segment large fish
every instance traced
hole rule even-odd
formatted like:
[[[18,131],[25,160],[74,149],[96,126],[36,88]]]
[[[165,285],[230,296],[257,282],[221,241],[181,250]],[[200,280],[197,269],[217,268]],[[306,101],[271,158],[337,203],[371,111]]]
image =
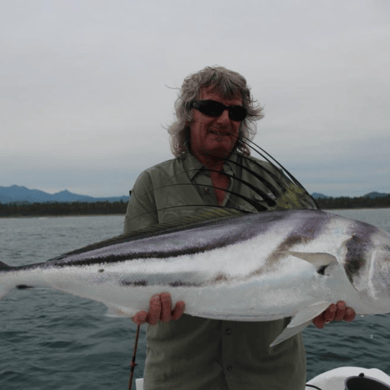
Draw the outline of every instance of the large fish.
[[[12,267],[0,262],[0,298],[4,297],[12,288],[23,285],[32,286],[48,286],[61,291],[104,303],[109,309],[108,315],[133,317],[138,311],[148,309],[150,296],[157,293],[170,292],[173,303],[179,300],[186,301],[185,313],[195,316],[217,319],[244,321],[268,321],[292,316],[290,324],[275,341],[274,345],[299,332],[332,303],[342,300],[359,314],[390,313],[390,235],[369,224],[341,217],[319,210],[298,210],[265,212],[258,214],[238,215],[221,209],[221,218],[179,227],[166,226],[153,232],[139,232],[129,236],[122,236],[74,251],[47,262],[17,267]]]

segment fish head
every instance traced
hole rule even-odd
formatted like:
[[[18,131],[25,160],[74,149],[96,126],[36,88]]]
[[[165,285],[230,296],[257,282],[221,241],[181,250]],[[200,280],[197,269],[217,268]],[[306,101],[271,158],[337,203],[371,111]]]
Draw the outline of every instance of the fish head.
[[[376,302],[386,310],[385,313],[390,312],[390,245],[384,245],[373,250],[368,273],[368,287],[373,297],[379,302]]]
[[[353,234],[344,244],[345,261],[344,266],[347,276],[352,285],[358,292],[361,298],[368,303],[371,307],[369,311],[376,314],[383,313],[390,313],[390,234],[370,226],[368,229],[362,230]]]

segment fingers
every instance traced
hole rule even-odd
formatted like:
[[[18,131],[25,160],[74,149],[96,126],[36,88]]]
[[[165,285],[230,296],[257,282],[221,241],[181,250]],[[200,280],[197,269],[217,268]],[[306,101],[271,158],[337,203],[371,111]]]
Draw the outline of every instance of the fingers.
[[[172,312],[172,308],[171,297],[169,293],[162,293],[161,295],[160,293],[161,303],[161,313],[160,320],[164,322],[169,322],[171,319]]]
[[[150,300],[150,305],[148,315],[146,321],[147,322],[151,325],[156,325],[159,319],[160,319],[160,315],[162,310],[161,300],[160,295],[154,295]]]
[[[180,318],[182,315],[184,311],[185,305],[183,301],[178,301],[176,304],[174,309],[172,311],[172,306],[171,297],[169,293],[162,293],[160,295],[162,303],[162,310],[160,320],[164,322],[169,322],[172,318],[172,320],[176,320]]]
[[[149,314],[145,311],[140,311],[133,317],[133,321],[139,325],[141,325],[146,322],[147,314]]]
[[[148,312],[142,311],[138,312],[133,318],[133,321],[140,325],[146,322],[152,325],[156,325],[159,320],[166,322],[179,319],[182,315],[184,311],[185,305],[183,301],[178,301],[175,306],[174,310],[172,310],[172,306],[171,297],[169,293],[160,293],[162,294],[154,295],[150,300],[150,306]]]
[[[185,303],[182,301],[178,301],[175,306],[174,310],[172,312],[172,318],[173,320],[177,320],[181,317],[184,312],[185,307]]]
[[[346,310],[346,314],[344,318],[344,321],[350,322],[354,320],[356,316],[356,314],[354,310],[348,307]]]
[[[313,323],[318,329],[322,329],[328,323],[334,320],[336,313],[337,308],[335,304],[331,304],[326,311],[325,311],[321,314],[315,318],[314,317]]]
[[[343,301],[339,301],[337,304],[337,310],[334,319],[336,321],[340,321],[344,319],[346,311],[346,305]]]
[[[156,325],[160,317],[161,309],[161,300],[159,295],[154,295],[150,300],[150,305],[149,310],[148,312],[144,311],[141,311],[136,314],[132,319],[133,321],[139,325],[141,325],[147,322],[152,325]]]
[[[341,301],[338,301],[337,304],[331,304],[328,309],[318,316],[313,320],[313,324],[318,328],[321,329],[328,323],[332,321],[340,321],[342,320],[350,322],[353,321],[356,315],[354,310],[346,306],[345,302]]]
[[[313,319],[313,324],[319,329],[320,329],[324,328],[325,324],[325,319],[324,319],[322,314]]]
[[[351,308],[346,306],[345,302],[341,301],[340,300],[337,304],[337,312],[335,316],[335,321],[339,321],[343,320],[349,322],[353,321],[355,319],[356,315],[355,311]]]
[[[335,304],[331,304],[328,308],[323,314],[323,315],[325,322],[330,322],[334,320],[336,315],[337,307]]]

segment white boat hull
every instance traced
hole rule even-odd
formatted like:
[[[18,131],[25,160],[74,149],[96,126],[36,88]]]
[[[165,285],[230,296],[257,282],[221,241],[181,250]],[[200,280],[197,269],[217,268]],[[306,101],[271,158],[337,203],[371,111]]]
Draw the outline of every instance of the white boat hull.
[[[364,374],[364,376],[370,378],[380,381],[389,386],[390,386],[390,377],[382,371],[378,369],[374,368],[369,369],[365,368],[357,367],[349,367],[348,366],[334,369],[321,374],[317,376],[310,380],[307,384],[313,385],[323,390],[345,390],[345,381],[348,377],[355,376],[359,376],[360,374]],[[306,385],[306,390],[311,390],[314,388]]]

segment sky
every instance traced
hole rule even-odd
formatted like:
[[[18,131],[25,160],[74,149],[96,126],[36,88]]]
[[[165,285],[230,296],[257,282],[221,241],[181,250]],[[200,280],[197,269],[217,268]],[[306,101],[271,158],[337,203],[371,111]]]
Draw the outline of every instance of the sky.
[[[171,158],[167,128],[174,120],[174,103],[184,78],[208,66],[219,65],[240,73],[246,78],[253,95],[264,109],[265,117],[258,123],[255,141],[291,172],[309,191],[334,196],[360,196],[372,191],[390,193],[390,1],[386,0],[201,0],[195,1],[175,0],[0,0],[0,186],[20,185],[53,193],[66,189],[75,193],[96,196],[118,196],[128,194],[139,174],[149,167]]]

